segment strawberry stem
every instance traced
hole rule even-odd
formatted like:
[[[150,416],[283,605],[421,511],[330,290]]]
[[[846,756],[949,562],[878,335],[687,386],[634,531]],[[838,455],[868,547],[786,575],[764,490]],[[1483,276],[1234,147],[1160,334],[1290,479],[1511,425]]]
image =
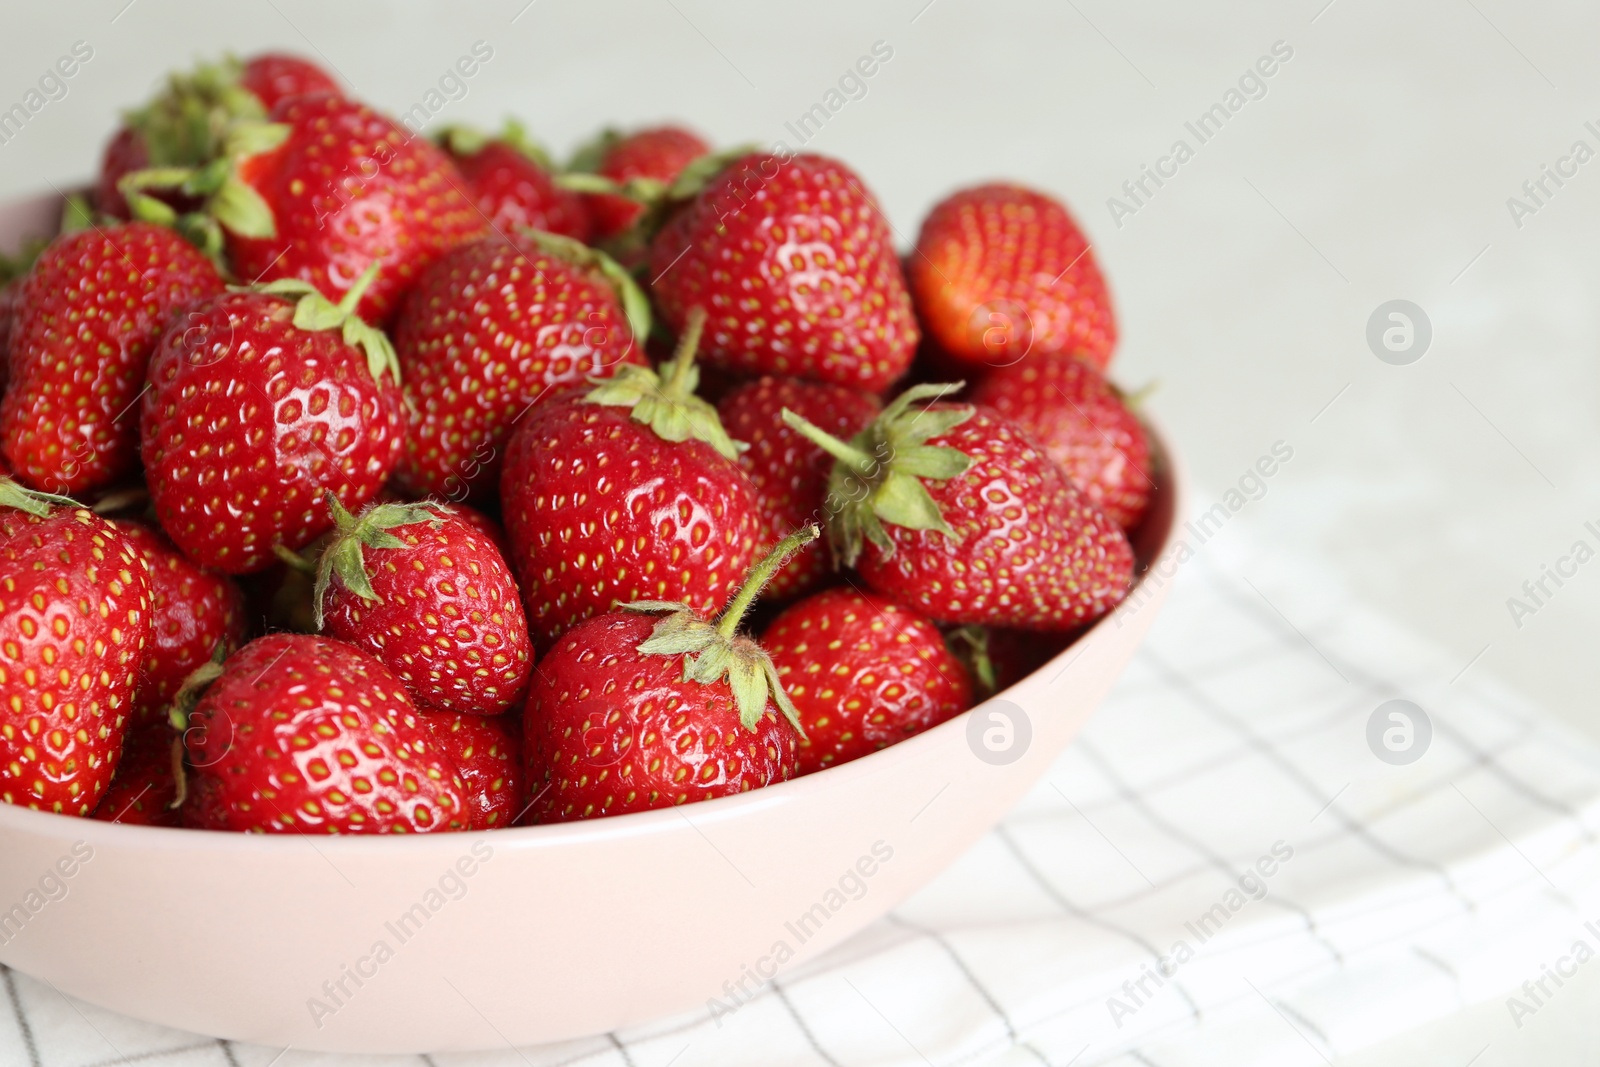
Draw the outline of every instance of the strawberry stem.
[[[863,478],[870,478],[879,465],[872,455],[843,441],[823,430],[788,408],[784,408],[781,413],[784,423]]]
[[[379,261],[373,260],[346,292],[336,306],[346,316],[354,315],[361,299],[378,275],[381,265]]]
[[[693,370],[694,358],[708,317],[704,308],[697,306],[689,310],[683,332],[680,337],[672,357],[665,367],[661,392],[667,397],[679,399],[692,395],[697,384],[697,376]]]
[[[793,532],[782,540],[748,572],[744,583],[716,622],[717,631],[723,638],[731,640],[735,636],[744,617],[758,596],[774,575],[795,552],[820,536],[819,526],[809,524]]]

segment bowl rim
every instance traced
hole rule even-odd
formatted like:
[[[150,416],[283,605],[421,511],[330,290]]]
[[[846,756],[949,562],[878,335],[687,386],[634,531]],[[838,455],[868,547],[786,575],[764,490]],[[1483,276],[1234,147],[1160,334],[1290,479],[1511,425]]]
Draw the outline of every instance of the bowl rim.
[[[1033,677],[1081,653],[1080,647],[1096,631],[1147,608],[1150,598],[1133,595],[1180,546],[1189,489],[1186,470],[1148,413],[1139,414],[1149,438],[1156,484],[1171,500],[1166,525],[1123,602],[1089,626],[1076,640],[1017,683],[995,693],[952,718],[896,744],[836,766],[743,793],[676,806],[586,820],[482,830],[412,834],[269,834],[115,823],[0,802],[0,833],[19,832],[84,842],[91,847],[126,848],[135,844],[152,849],[232,851],[246,849],[260,856],[260,849],[303,849],[308,840],[317,850],[332,848],[340,855],[358,856],[400,850],[457,854],[466,842],[487,834],[494,843],[520,850],[557,848],[595,839],[614,840],[681,830],[684,822],[697,831],[700,823],[738,818],[766,806],[785,803],[826,775],[829,782],[842,783],[844,776],[878,774],[892,752],[906,759],[955,730],[965,730],[970,715],[997,700],[1002,700]],[[1172,583],[1175,573],[1159,577],[1162,591]],[[1140,530],[1134,540],[1151,533]],[[77,832],[67,830],[70,819]]]

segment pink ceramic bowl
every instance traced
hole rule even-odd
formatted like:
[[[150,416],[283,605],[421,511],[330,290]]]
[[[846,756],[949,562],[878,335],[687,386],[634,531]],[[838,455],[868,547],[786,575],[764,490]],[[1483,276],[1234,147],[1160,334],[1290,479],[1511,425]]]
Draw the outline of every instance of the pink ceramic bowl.
[[[131,1016],[210,1035],[300,1049],[385,1053],[501,1048],[599,1033],[698,1007],[748,973],[767,978],[849,937],[923,886],[990,827],[1041,776],[1103,698],[1149,627],[1170,583],[1147,576],[1124,605],[1039,671],[962,716],[870,757],[775,787],[686,807],[594,821],[483,833],[384,838],[265,837],[117,825],[0,806],[0,962],[49,982],[62,992]],[[1153,509],[1136,547],[1168,576],[1183,483],[1170,454],[1156,440],[1162,473]],[[0,248],[48,229],[60,201],[40,200],[0,209]]]

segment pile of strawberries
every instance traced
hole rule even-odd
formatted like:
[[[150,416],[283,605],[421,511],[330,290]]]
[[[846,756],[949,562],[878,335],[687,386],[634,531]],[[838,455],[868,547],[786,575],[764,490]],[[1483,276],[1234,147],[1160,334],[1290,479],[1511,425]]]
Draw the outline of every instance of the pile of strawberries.
[[[112,821],[239,831],[322,833],[478,829],[614,815],[739,793],[856,759],[947,720],[1063,646],[1126,595],[1137,566],[1128,538],[1150,502],[1152,454],[1140,421],[1103,375],[1117,336],[1107,289],[1086,240],[1060,202],[1011,183],[968,188],[936,206],[903,263],[877,203],[851,168],[824,156],[743,148],[719,153],[678,127],[601,136],[560,169],[519,131],[415,137],[303,59],[267,54],[177,74],[114,134],[89,197],[69,203],[61,232],[0,290],[5,380],[0,436],[0,797],[12,804]]]

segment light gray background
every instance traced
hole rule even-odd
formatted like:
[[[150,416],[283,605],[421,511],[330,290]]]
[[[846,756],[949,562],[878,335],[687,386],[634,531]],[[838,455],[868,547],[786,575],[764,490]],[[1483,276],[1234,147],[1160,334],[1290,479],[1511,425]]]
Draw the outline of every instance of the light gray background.
[[[808,147],[849,160],[879,195],[904,245],[929,205],[953,187],[991,177],[1016,177],[1065,196],[1087,228],[1115,289],[1124,335],[1113,373],[1124,385],[1161,384],[1148,406],[1172,437],[1205,496],[1220,492],[1281,439],[1295,457],[1239,516],[1272,552],[1310,553],[1362,596],[1453,650],[1463,669],[1495,672],[1598,737],[1600,560],[1590,562],[1518,629],[1505,602],[1567,549],[1600,514],[1600,436],[1596,427],[1596,233],[1600,159],[1592,160],[1518,229],[1505,202],[1581,138],[1600,150],[1584,121],[1600,119],[1599,16],[1581,4],[1472,0],[1114,3],[1110,0],[817,2],[752,5],[690,0],[387,5],[276,0],[231,4],[99,0],[93,3],[8,5],[0,49],[0,110],[11,106],[74,41],[88,41],[95,56],[19,135],[0,146],[0,197],[67,185],[90,175],[118,110],[142,98],[165,69],[228,49],[293,48],[332,65],[361,96],[395,113],[411,107],[479,38],[495,56],[432,121],[492,124],[510,112],[563,153],[599,125],[684,117],[720,142],[794,140],[785,129],[880,39],[894,49],[861,98],[845,105]],[[1585,975],[1519,1033],[1498,1004],[1422,1032],[1359,1063],[1463,1066],[1488,1043],[1478,1065],[1589,1062],[1600,975]],[[1254,100],[1119,229],[1105,202],[1171,145],[1256,60],[1281,39],[1294,53]],[[1432,319],[1433,346],[1414,366],[1384,365],[1363,340],[1369,313],[1394,297],[1416,301]],[[1295,590],[1271,587],[1272,602],[1293,621]]]

